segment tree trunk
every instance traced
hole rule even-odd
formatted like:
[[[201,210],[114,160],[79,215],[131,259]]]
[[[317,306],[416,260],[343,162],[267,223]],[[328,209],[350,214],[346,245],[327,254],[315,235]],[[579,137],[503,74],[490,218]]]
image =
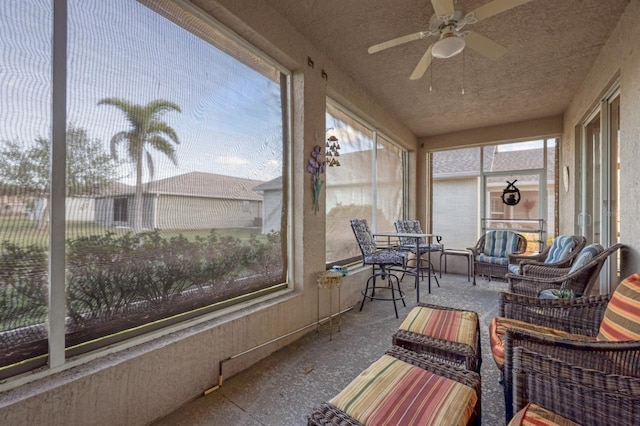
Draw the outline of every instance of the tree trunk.
[[[133,222],[133,231],[136,235],[142,232],[143,228],[143,195],[142,172],[142,152],[140,152],[137,159],[136,164],[136,188],[133,209],[134,209]]]

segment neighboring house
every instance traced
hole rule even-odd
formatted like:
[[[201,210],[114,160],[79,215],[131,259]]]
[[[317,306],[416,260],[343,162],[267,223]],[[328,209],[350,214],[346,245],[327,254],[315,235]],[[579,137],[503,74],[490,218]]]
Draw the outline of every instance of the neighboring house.
[[[95,218],[95,199],[87,196],[79,196],[75,197],[67,197],[65,200],[65,219],[68,221],[82,221],[93,222]],[[36,221],[41,221],[45,215],[48,215],[47,203],[49,198],[39,197],[25,197],[23,201],[23,213],[27,216],[29,220]]]
[[[0,194],[0,215],[5,216],[9,216],[26,215],[29,209],[28,206],[29,203],[32,199],[32,197],[27,197],[13,194],[9,193]]]
[[[326,173],[321,178],[325,181],[326,195],[325,201],[326,207],[326,212],[330,213],[335,207],[344,206],[355,206],[372,205],[373,193],[371,189],[371,167],[373,155],[371,150],[342,153],[340,157],[341,167],[326,167]],[[393,222],[398,216],[398,206],[401,205],[402,194],[397,191],[401,184],[400,168],[389,167],[391,168],[382,168],[377,177],[377,187],[379,196],[385,199],[398,198],[398,203],[386,203],[381,211],[383,215],[380,219],[380,223],[386,223],[388,228],[393,226]],[[253,188],[256,191],[263,191],[264,197],[262,227],[262,234],[280,230],[280,225],[282,205],[282,178],[279,177]],[[352,241],[353,237],[349,222],[345,221],[342,236]],[[387,150],[378,151],[379,161],[387,161],[386,155],[394,155]],[[388,207],[393,208],[394,211],[384,210]],[[399,161],[393,158],[388,161]]]
[[[252,188],[255,191],[263,191],[262,217],[262,233],[266,234],[270,232],[279,232],[281,227],[282,211],[282,178],[281,176]]]
[[[262,195],[253,189],[263,181],[199,172],[193,172],[146,183],[143,190],[143,229],[197,229],[247,227],[260,226],[262,211]],[[128,227],[132,226],[135,186],[119,184],[105,194],[96,198],[96,223],[107,226],[119,226]]]

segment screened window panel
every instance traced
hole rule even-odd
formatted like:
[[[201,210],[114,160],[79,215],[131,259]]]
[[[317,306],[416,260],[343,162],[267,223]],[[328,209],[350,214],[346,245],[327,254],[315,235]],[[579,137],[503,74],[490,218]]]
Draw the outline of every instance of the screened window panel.
[[[87,132],[81,144],[96,145],[94,157],[85,159],[87,178],[70,181],[69,196],[72,203],[89,198],[85,209],[68,209],[69,256],[67,347],[86,341],[286,282],[286,264],[282,244],[283,191],[282,186],[284,141],[281,75],[278,70],[233,41],[205,21],[168,2],[146,2],[150,7],[136,1],[92,2],[92,8],[79,0],[69,1],[69,119],[71,132]],[[117,160],[107,154],[104,164],[96,160],[111,151],[115,152]],[[144,128],[144,138],[136,138]]]
[[[339,167],[327,167],[326,208],[326,258],[328,264],[347,263],[360,260],[361,254],[350,226],[350,219],[365,218],[373,232],[395,232],[394,221],[402,216],[404,201],[404,181],[405,165],[403,160],[404,152],[390,140],[375,133],[373,129],[329,101],[326,114],[327,138],[335,135],[340,145]]]
[[[374,186],[373,175],[374,153],[373,132],[331,104],[327,104],[326,124],[328,129],[327,137],[333,135],[337,137],[341,146],[340,155],[340,167],[326,167],[326,262],[331,263],[343,261],[361,256],[350,225],[350,219],[359,218],[365,218],[373,227],[373,190]]]
[[[484,157],[483,168],[484,172],[515,171],[517,170],[536,169],[541,169],[545,167],[544,160],[544,140],[529,141],[488,146],[483,147],[484,153]]]
[[[52,60],[52,1],[0,1],[2,24],[0,42],[0,281],[0,368],[33,357],[47,354],[48,275],[49,237],[48,214],[50,188],[49,161],[51,125]],[[46,364],[46,357],[42,357],[37,364]],[[0,379],[7,375],[0,372]]]
[[[0,368],[46,353],[47,285],[48,207],[50,163],[49,156],[51,125],[51,57],[67,55],[66,188],[64,219],[66,227],[66,282],[57,288],[66,287],[66,355],[72,356],[167,324],[231,303],[286,286],[287,272],[287,230],[286,181],[286,72],[198,14],[180,8],[177,2],[100,1],[68,0],[66,52],[52,52],[52,4],[48,1],[9,1],[0,3],[4,23],[0,40],[1,80],[0,166],[8,170],[0,173],[0,234],[12,244],[2,250],[3,279],[11,277],[12,283],[0,283],[0,333],[8,333],[0,341]]]
[[[376,228],[377,232],[395,232],[395,228],[394,221],[402,218],[403,214],[403,201],[404,197],[403,184],[403,151],[395,145],[388,139],[378,135],[377,139],[376,162],[376,197],[377,207]]]
[[[464,248],[474,246],[478,238],[478,229],[480,220],[479,209],[480,201],[479,192],[480,162],[481,148],[466,148],[433,153],[433,167],[432,171],[433,187],[433,208],[432,217],[434,233],[442,236],[445,247],[450,248]]]

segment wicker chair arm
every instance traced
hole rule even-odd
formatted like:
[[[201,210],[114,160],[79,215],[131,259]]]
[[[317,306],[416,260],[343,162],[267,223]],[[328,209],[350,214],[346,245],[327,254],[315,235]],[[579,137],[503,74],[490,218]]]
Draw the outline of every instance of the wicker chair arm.
[[[536,273],[534,268],[532,272],[525,272],[525,269],[529,270],[528,269],[534,266],[537,266],[545,268],[551,268],[564,269],[568,272],[571,265],[572,259],[568,258],[557,262],[551,262],[549,263],[530,260],[520,260],[521,273],[530,275]]]
[[[540,264],[542,263],[532,264],[524,263],[521,268],[521,274],[530,277],[551,278],[560,277],[568,274],[570,270],[570,267],[553,267],[547,264]]]
[[[511,264],[515,264],[525,262],[542,262],[546,259],[549,249],[546,250],[538,254],[529,255],[515,254],[508,254],[509,262]]]
[[[508,292],[515,293],[533,297],[537,297],[541,291],[549,289],[560,289],[565,281],[564,277],[556,278],[537,278],[539,277],[532,278],[527,276],[512,274],[508,274],[504,277],[508,280]]]
[[[605,295],[567,299],[540,299],[523,295],[503,292],[500,296],[500,316],[518,320],[533,324],[552,328],[575,334],[593,337],[597,335],[606,308],[610,297]]]

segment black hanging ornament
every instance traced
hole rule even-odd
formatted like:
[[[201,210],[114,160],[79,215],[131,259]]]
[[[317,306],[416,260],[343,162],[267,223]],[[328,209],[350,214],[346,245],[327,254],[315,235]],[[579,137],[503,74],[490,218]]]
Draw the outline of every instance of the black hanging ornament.
[[[519,189],[514,185],[517,179],[512,182],[507,181],[508,186],[504,189],[501,197],[504,204],[511,206],[517,205],[520,201],[521,197]]]

